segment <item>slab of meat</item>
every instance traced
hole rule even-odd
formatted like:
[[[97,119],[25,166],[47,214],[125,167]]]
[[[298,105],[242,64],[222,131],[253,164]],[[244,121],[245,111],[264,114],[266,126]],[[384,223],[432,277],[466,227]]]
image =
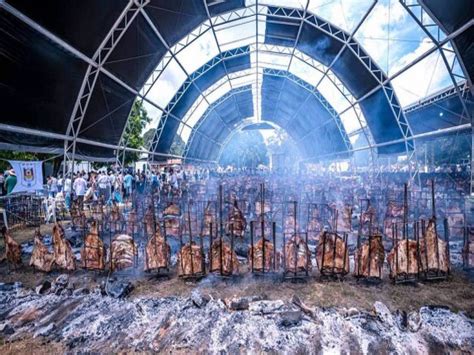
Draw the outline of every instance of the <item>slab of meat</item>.
[[[44,244],[42,240],[43,238],[38,228],[35,233],[34,240],[34,245],[32,254],[29,265],[34,267],[36,269],[42,271],[47,272],[51,271],[54,260],[54,254],[49,252],[48,248]]]
[[[321,222],[316,219],[311,219],[309,222],[307,227],[308,235],[309,240],[313,241],[318,242],[323,232],[323,226]]]
[[[382,241],[382,236],[377,235],[370,238],[370,250],[369,247],[369,241],[362,244],[358,250],[357,248],[354,258],[355,262],[355,266],[354,275],[359,276],[373,278],[382,278],[382,272],[385,255],[384,247]],[[360,259],[360,265],[358,264]]]
[[[179,236],[180,228],[180,221],[179,217],[166,217],[164,221],[166,235],[169,236],[177,237]]]
[[[235,206],[234,204],[229,212],[229,217],[228,222],[226,226],[227,233],[230,234],[231,230],[231,225],[233,225],[233,230],[234,236],[239,237],[239,238],[243,237],[245,232],[246,226],[246,220],[243,214],[240,210],[235,203]]]
[[[147,243],[145,250],[145,266],[144,270],[147,271],[155,270],[163,268],[168,268],[170,262],[171,250],[169,244],[165,242],[165,240],[158,228],[154,235]]]
[[[448,256],[447,243],[438,237],[435,230],[435,220],[431,219],[427,226],[424,238],[420,240],[420,251],[421,267],[423,272],[435,272],[439,271],[444,272],[449,272],[449,260]],[[439,257],[439,263],[438,260],[438,255]]]
[[[72,224],[81,228],[83,228],[85,223],[86,217],[84,211],[79,209],[77,203],[73,203],[70,213],[71,214]]]
[[[377,224],[377,216],[375,208],[373,206],[369,206],[361,215],[361,224],[360,228],[363,235],[367,235],[372,234],[375,229],[375,227]],[[369,231],[369,228],[371,224],[373,229]]]
[[[202,275],[205,273],[204,262],[204,254],[202,248],[193,241],[192,246],[188,243],[182,247],[179,253],[178,258],[178,276],[189,276]]]
[[[115,233],[121,230],[121,225],[124,219],[119,205],[115,202],[114,202],[111,208],[110,216],[110,220],[111,224],[110,225],[110,229],[112,233]]]
[[[311,260],[311,254],[309,249],[305,241],[301,237],[297,236],[294,236],[288,240],[284,246],[285,250],[285,259],[284,264],[285,272],[292,272],[309,271],[312,269]]]
[[[163,214],[165,216],[180,216],[181,214],[180,209],[178,205],[174,203],[171,203],[164,209]]]
[[[9,231],[5,228],[4,227],[3,232],[5,243],[5,259],[10,263],[14,265],[17,265],[21,264],[21,250],[20,246],[11,236]]]
[[[387,217],[401,218],[403,217],[403,213],[404,211],[403,206],[398,204],[393,201],[389,201],[387,205],[386,216]]]
[[[137,255],[137,248],[135,243],[132,237],[125,234],[121,234],[114,237],[112,241],[110,253],[111,253],[111,270],[118,270],[133,267],[134,265],[135,256]]]
[[[53,244],[55,264],[60,268],[68,270],[75,270],[76,267],[74,254],[73,254],[71,246],[69,242],[65,237],[64,232],[62,226],[56,223],[53,228]]]
[[[237,274],[239,271],[239,264],[237,256],[233,250],[231,250],[230,245],[223,241],[222,244],[220,240],[215,240],[212,244],[209,257],[210,262],[210,272],[220,272],[221,268],[221,245],[222,245],[222,275],[228,275]]]
[[[146,234],[150,236],[154,235],[155,232],[155,217],[153,213],[153,210],[150,206],[146,211],[143,221]]]
[[[417,242],[413,240],[408,240],[404,239],[398,241],[389,253],[387,259],[389,265],[391,278],[396,278],[404,276],[409,277],[413,276],[418,274],[419,268],[419,264]]]
[[[126,224],[127,225],[126,229],[126,233],[130,235],[135,234],[139,232],[139,223],[137,219],[137,215],[135,211],[131,210],[133,211],[130,211],[127,217]]]
[[[210,226],[212,222],[213,234],[216,228],[216,213],[214,204],[210,202],[208,202],[205,209],[204,213],[203,228],[203,236],[207,236],[211,234],[210,230]]]
[[[253,255],[253,270],[259,272],[267,272],[274,271],[278,270],[279,266],[279,254],[275,252],[276,256],[275,258],[274,251],[274,245],[269,240],[265,239],[265,251],[263,246],[264,244],[262,238],[256,243],[254,245],[253,250],[253,254],[252,253],[252,249],[253,248],[249,247],[248,256],[248,264],[251,265],[252,263],[252,255]],[[263,255],[265,256],[265,263],[264,261]],[[266,253],[264,255],[263,251]],[[274,258],[276,259],[274,263]]]
[[[103,206],[102,204],[98,204],[94,206],[93,205],[91,212],[92,212],[92,216],[91,216],[93,220],[99,223],[102,222],[104,214]]]
[[[98,234],[97,225],[93,220],[89,234],[86,237],[84,241],[84,245],[81,249],[81,255],[82,267],[93,270],[105,270],[105,256],[106,254],[104,245]]]
[[[337,209],[337,219],[335,222],[333,217],[329,223],[334,231],[335,230],[338,232],[350,232],[352,229],[352,207],[347,205],[340,207],[335,205],[331,206],[333,210],[333,214],[335,214]]]
[[[291,215],[289,216],[287,216],[284,221],[284,233],[288,235],[294,235],[295,231],[295,230],[298,231],[298,225],[296,221],[296,229],[295,228],[295,220],[293,216]]]
[[[316,256],[317,263],[321,273],[326,275],[333,274],[345,274],[349,273],[349,253],[346,242],[337,234],[325,231],[321,236],[317,247]]]

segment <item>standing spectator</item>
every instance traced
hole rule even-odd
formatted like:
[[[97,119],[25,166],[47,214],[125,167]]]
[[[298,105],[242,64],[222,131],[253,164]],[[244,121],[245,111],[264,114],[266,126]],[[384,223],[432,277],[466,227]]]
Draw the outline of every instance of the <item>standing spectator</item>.
[[[71,203],[71,180],[68,175],[66,177],[63,181],[63,189],[64,193],[65,203],[67,209],[70,209]]]
[[[49,193],[50,197],[56,198],[55,197],[58,191],[58,187],[57,180],[54,176],[49,176],[48,179]]]
[[[125,189],[125,195],[127,198],[131,197],[132,191],[133,178],[131,174],[128,171],[124,178],[123,184]]]
[[[74,182],[73,187],[77,200],[80,210],[82,210],[83,206],[84,197],[86,193],[87,189],[87,184],[83,177],[82,173],[77,176]]]
[[[17,178],[14,170],[12,168],[9,172],[8,176],[5,180],[5,182],[4,184],[7,195],[11,194],[17,182]]]
[[[64,180],[62,176],[60,175],[59,175],[57,180],[58,192],[62,192],[63,190]]]
[[[104,198],[104,202],[107,202],[109,198],[109,192],[108,194],[109,188],[109,179],[105,172],[100,172],[100,173],[97,179],[97,183],[99,191],[99,198]]]

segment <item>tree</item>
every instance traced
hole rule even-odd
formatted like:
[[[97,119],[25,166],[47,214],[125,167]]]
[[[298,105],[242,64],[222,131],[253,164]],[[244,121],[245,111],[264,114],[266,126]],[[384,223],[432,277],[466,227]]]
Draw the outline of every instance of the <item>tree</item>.
[[[184,155],[185,145],[185,144],[181,137],[182,136],[176,135],[171,146],[170,150],[170,154],[182,156],[183,153]]]
[[[133,105],[130,115],[128,119],[128,126],[124,135],[124,141],[126,146],[130,148],[134,148],[139,149],[144,147],[145,139],[144,135],[142,133],[144,129],[151,120],[146,110],[143,106],[142,101],[136,100]],[[135,162],[139,159],[139,153],[131,152],[125,152],[125,165]]]
[[[147,130],[143,136],[144,143],[143,146],[145,147],[149,147],[153,139],[156,132],[156,129],[154,128],[150,128],[148,131]]]

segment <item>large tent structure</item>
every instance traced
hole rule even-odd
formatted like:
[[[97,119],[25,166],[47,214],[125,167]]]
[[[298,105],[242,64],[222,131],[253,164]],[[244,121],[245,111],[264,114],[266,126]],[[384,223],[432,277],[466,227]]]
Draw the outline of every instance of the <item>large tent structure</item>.
[[[64,153],[66,163],[79,159],[121,161],[121,153],[131,150],[124,139],[131,107],[136,100],[141,100],[157,131],[148,146],[133,150],[148,154],[150,161],[167,157],[177,135],[186,145],[180,157],[190,161],[215,163],[234,132],[252,125],[266,123],[283,128],[300,148],[305,160],[316,160],[325,157],[349,157],[357,150],[369,150],[372,161],[386,154],[406,155],[413,177],[418,170],[415,155],[417,141],[435,136],[472,133],[473,23],[474,4],[467,0],[449,2],[438,0],[328,1],[310,0],[114,0],[50,1],[42,3],[20,0],[0,1],[2,120],[0,124],[1,148]]]

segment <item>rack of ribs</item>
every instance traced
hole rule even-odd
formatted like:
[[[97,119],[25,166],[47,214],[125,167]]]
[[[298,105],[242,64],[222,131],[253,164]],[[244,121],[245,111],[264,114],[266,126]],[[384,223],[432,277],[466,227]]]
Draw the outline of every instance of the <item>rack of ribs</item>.
[[[219,272],[223,275],[230,276],[228,275],[238,274],[239,270],[239,264],[236,253],[231,249],[230,245],[223,241],[219,240],[214,240],[210,249],[210,253],[209,257],[210,263],[210,272]]]
[[[44,238],[41,234],[39,229],[36,229],[34,239],[34,245],[32,254],[30,260],[29,265],[32,266],[36,269],[42,271],[47,272],[51,271],[54,261],[54,254],[49,252],[48,248],[44,244],[42,240]]]
[[[398,279],[402,277],[407,278],[413,278],[419,272],[418,243],[414,240],[404,239],[395,241],[395,244],[389,253],[387,259],[390,270],[390,277],[393,279]]]
[[[285,243],[284,250],[284,263],[285,273],[297,273],[303,271],[308,272],[312,269],[311,260],[311,254],[307,244],[300,236],[297,235],[292,237]]]
[[[381,234],[368,237],[370,238],[357,249],[354,257],[355,265],[354,273],[356,277],[377,278],[382,279],[382,272],[385,256],[385,252]]]
[[[178,275],[181,277],[190,277],[201,276],[205,274],[204,263],[204,255],[202,247],[193,242],[191,245],[188,243],[183,246],[180,251],[178,255]]]
[[[231,232],[231,224],[233,227],[233,232],[235,237],[237,237],[242,238],[244,235],[246,227],[246,220],[243,214],[240,210],[235,203],[231,208],[227,225],[226,226],[227,233],[230,234]]]
[[[145,266],[144,270],[149,271],[163,269],[167,269],[170,263],[171,250],[169,245],[164,238],[158,228],[153,236],[147,243],[145,250]]]
[[[436,223],[435,219],[430,219],[425,232],[424,238],[420,240],[420,258],[422,271],[426,273],[436,273],[440,272],[445,273],[449,272],[449,255],[447,242],[439,238],[436,232]]]
[[[347,245],[347,241],[335,233],[326,231],[321,236],[318,243],[316,254],[316,258],[319,269],[322,275],[328,275],[328,276],[340,274],[344,275],[349,273],[349,254]]]
[[[82,267],[93,270],[105,270],[105,256],[106,254],[104,245],[98,234],[97,222],[93,220],[90,230],[89,234],[85,237],[84,241],[84,245],[80,253],[81,253]]]
[[[21,263],[21,250],[20,246],[11,236],[9,230],[7,230],[4,226],[3,230],[2,230],[5,242],[5,254],[4,259],[6,259],[8,263],[15,265],[20,265]]]
[[[118,270],[127,268],[135,266],[135,258],[137,254],[137,248],[135,243],[132,237],[128,235],[124,234],[118,234],[112,241],[110,250],[111,256],[111,270]]]
[[[269,240],[265,239],[261,239],[254,244],[253,249],[250,245],[248,252],[248,261],[249,265],[253,265],[253,271],[258,272],[272,272],[278,270],[280,264],[278,258],[279,254],[275,253],[274,246]]]
[[[55,264],[60,268],[68,270],[75,270],[76,268],[75,258],[69,241],[65,237],[64,230],[60,224],[56,223],[53,228],[53,244],[54,256]]]

